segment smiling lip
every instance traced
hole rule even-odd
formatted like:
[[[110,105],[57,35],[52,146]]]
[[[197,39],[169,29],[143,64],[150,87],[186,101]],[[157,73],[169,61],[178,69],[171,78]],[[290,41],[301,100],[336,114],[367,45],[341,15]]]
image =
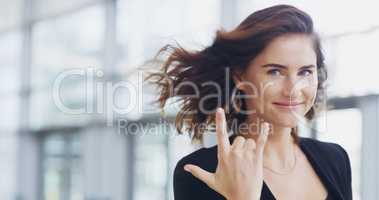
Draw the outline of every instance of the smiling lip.
[[[288,108],[292,107],[296,107],[304,103],[298,102],[274,102],[273,104],[277,105],[281,107],[288,107]]]

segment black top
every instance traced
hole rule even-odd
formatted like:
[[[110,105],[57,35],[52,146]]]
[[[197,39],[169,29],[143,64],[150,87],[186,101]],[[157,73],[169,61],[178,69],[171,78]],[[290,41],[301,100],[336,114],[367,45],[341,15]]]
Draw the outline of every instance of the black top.
[[[340,200],[352,200],[351,170],[350,161],[347,153],[340,145],[333,143],[319,141],[315,139],[300,137],[299,146],[306,156],[318,176],[328,191],[328,195],[327,199]],[[225,198],[188,172],[186,172],[183,168],[185,164],[194,164],[210,172],[215,172],[217,165],[217,145],[209,148],[202,148],[182,158],[177,164],[174,173],[174,194],[175,200],[224,200]],[[261,200],[275,200],[275,198],[264,181],[261,194]],[[229,137],[231,144],[235,137],[234,135]]]

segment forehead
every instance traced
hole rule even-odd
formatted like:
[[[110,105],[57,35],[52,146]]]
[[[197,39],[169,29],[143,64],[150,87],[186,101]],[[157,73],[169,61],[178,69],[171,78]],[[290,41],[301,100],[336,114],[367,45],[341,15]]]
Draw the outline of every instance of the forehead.
[[[272,63],[284,65],[290,68],[298,68],[307,65],[316,64],[317,57],[313,47],[313,42],[311,37],[307,35],[303,34],[289,34],[278,37],[271,41],[261,53],[254,59],[253,64],[256,65],[263,65],[268,63]]]

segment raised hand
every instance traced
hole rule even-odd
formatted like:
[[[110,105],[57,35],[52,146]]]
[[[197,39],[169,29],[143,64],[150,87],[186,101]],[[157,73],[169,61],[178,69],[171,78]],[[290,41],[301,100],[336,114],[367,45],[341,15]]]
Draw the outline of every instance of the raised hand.
[[[261,191],[263,184],[263,150],[268,137],[269,125],[267,122],[262,123],[260,129],[259,128],[260,133],[256,142],[252,138],[246,139],[241,136],[237,136],[234,140],[233,144],[231,146],[229,141],[226,126],[225,114],[223,108],[218,108],[216,114],[216,129],[218,149],[217,155],[218,157],[218,165],[215,173],[211,173],[202,169],[196,165],[188,164],[184,166],[184,169],[205,183],[211,188],[219,193],[229,200],[256,200],[260,199]]]

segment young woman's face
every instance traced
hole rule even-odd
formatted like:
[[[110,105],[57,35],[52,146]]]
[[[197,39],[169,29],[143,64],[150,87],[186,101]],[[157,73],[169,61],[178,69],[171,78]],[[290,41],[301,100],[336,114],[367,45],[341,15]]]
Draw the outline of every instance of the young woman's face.
[[[242,74],[237,82],[237,87],[245,92],[246,96],[245,100],[249,111],[253,112],[252,116],[259,117],[275,125],[286,127],[296,127],[299,117],[304,117],[306,113],[310,110],[314,103],[316,95],[318,82],[317,73],[317,57],[313,47],[312,39],[308,36],[303,34],[289,34],[274,39],[249,65],[246,71]]]

